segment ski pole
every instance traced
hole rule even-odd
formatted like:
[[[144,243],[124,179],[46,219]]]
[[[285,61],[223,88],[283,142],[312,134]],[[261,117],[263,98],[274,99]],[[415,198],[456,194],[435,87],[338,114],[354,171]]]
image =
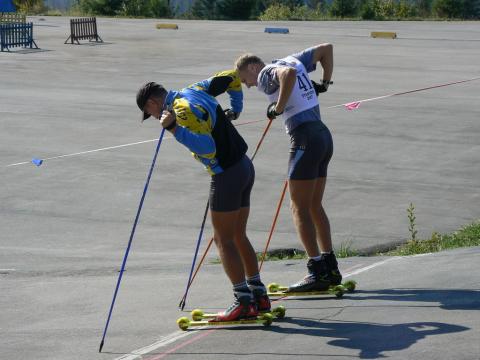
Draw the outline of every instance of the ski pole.
[[[273,119],[269,119],[269,121],[261,137],[253,154],[251,160],[253,161],[267,133],[271,125]]]
[[[123,260],[113,297],[103,334],[99,349],[99,352],[101,352],[103,347],[105,338],[111,317],[113,309],[118,292],[120,284],[124,271],[125,266],[132,242],[140,214],[146,194],[150,180],[155,164],[162,140],[164,135],[165,129],[163,128],[161,132],[151,166],[148,175],[138,209],[136,215],[130,236]]]
[[[206,205],[202,222],[199,235],[197,241],[196,248],[193,259],[189,276],[187,284],[184,295],[181,301],[180,302],[179,307],[183,310],[185,306],[187,295],[188,297],[188,292],[191,284],[193,271],[195,267],[196,260],[198,253],[203,233],[209,207],[209,200],[208,200]]]
[[[179,305],[179,307],[183,312],[186,302],[186,298],[188,294],[188,289],[193,282],[210,248],[215,238],[211,237],[206,249],[203,254],[190,281],[186,292],[185,292],[183,297]]]
[[[209,205],[209,201],[207,201],[207,205],[205,211],[197,243],[196,250],[194,256],[190,273],[189,278],[185,292],[179,304],[179,308],[183,311],[184,307],[185,307],[189,289],[199,270],[210,248],[213,241],[213,237],[211,238],[209,243],[192,277],[192,273],[196,260],[204,228],[206,218],[208,211]],[[273,119],[269,119],[266,127],[261,137],[251,158],[252,162],[255,157],[271,125]]]
[[[263,265],[266,254],[272,237],[274,231],[281,206],[283,202],[288,183],[288,180],[285,180],[284,186],[283,189],[276,211],[271,227],[268,239],[264,250],[259,268],[259,272],[261,270]]]

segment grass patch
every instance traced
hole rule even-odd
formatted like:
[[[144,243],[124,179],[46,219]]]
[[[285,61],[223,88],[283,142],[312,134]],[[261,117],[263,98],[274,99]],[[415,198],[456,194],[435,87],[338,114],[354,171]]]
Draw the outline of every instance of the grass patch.
[[[334,253],[335,251],[336,258],[344,258],[357,256],[359,255],[358,251],[351,246],[351,242],[346,242],[348,243],[342,243],[341,242],[339,250],[334,248]]]
[[[480,246],[480,221],[477,221],[458,230],[451,234],[445,234],[443,235],[436,232],[432,233],[431,239],[417,240],[411,240],[395,249],[385,253],[380,254],[378,255],[399,256],[403,256],[443,251],[444,250],[463,247]]]
[[[342,243],[338,249],[334,249],[337,258],[344,258],[356,256],[404,256],[437,252],[450,249],[466,247],[480,246],[480,220],[477,221],[458,230],[450,234],[440,234],[436,232],[432,233],[431,238],[421,240],[410,240],[406,243],[399,246],[395,249],[390,251],[367,254],[360,253],[351,246],[351,242]],[[298,249],[288,248],[286,249],[277,249],[266,252],[265,261],[296,260],[308,259],[305,251]],[[212,264],[220,264],[221,260],[217,258],[211,261]],[[257,253],[257,259],[261,262],[262,253]]]
[[[297,249],[293,248],[284,248],[280,249],[275,249],[267,252],[264,261],[297,260],[308,259],[308,256],[304,250]],[[342,243],[339,249],[334,249],[335,254],[337,258],[343,258],[355,256],[358,256],[358,252],[351,247],[351,242],[345,243],[347,244]],[[255,254],[259,263],[262,259],[263,252],[259,252]],[[220,264],[221,262],[220,258],[216,258],[210,262],[213,264]]]
[[[305,251],[297,249],[288,248],[286,249],[278,249],[267,251],[264,261],[269,261],[290,260],[298,260],[307,258]],[[259,252],[257,256],[258,261],[261,261],[263,253]]]

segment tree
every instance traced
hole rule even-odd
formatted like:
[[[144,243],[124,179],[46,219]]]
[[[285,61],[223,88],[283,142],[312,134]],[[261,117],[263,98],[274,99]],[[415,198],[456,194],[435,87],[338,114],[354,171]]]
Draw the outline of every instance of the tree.
[[[433,10],[439,17],[454,18],[461,18],[464,12],[464,0],[435,0],[433,4]]]
[[[252,10],[253,5],[254,7],[255,0],[222,0],[218,2],[218,15],[222,18],[226,19],[243,20],[249,20]]]
[[[360,12],[361,18],[365,20],[380,20],[379,9],[378,0],[367,0],[362,4]]]
[[[331,5],[330,7],[330,11],[331,15],[343,18],[344,17],[352,17],[357,15],[358,9],[359,4],[357,0],[333,0]]]
[[[415,5],[410,2],[406,0],[399,0],[401,1],[397,3],[396,12],[396,16],[399,18],[404,18],[402,19],[413,17],[417,15],[418,13],[418,9]]]
[[[127,16],[134,16],[149,17],[160,18],[171,17],[172,15],[168,2],[168,0],[123,0],[122,11],[122,15]]]
[[[273,1],[271,0],[255,0],[253,5],[252,7],[251,14],[252,18],[257,18],[261,15],[260,14],[264,13],[267,8],[273,4]]]
[[[464,0],[464,5],[463,16],[461,16],[465,19],[479,19],[480,17],[480,0]]]
[[[202,19],[217,19],[218,13],[217,8],[218,4],[218,0],[196,0],[193,5],[192,10],[192,14],[196,17]]]
[[[43,0],[14,0],[13,2],[17,10],[18,11],[24,13],[37,13],[46,10],[46,7]]]
[[[143,0],[125,0],[122,5],[122,15],[127,16],[148,16],[147,13],[148,15],[150,9],[149,7],[149,3]]]
[[[275,2],[289,7],[290,8],[298,7],[306,4],[304,2],[303,0],[277,0],[279,1],[275,1]]]
[[[112,16],[116,15],[120,12],[123,5],[123,0],[79,0],[80,9],[87,13],[95,15],[103,15]]]
[[[415,2],[416,8],[417,6],[418,14],[422,17],[427,17],[431,16],[432,6],[433,0],[416,0]]]

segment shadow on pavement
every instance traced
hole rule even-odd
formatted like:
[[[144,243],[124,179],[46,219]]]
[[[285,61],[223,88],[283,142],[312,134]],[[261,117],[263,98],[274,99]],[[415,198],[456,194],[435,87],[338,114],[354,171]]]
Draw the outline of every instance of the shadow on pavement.
[[[480,309],[480,290],[448,289],[407,289],[401,288],[398,289],[364,290],[358,290],[349,298],[360,301],[369,300],[403,301],[418,302],[423,302],[440,303],[439,307],[446,310],[476,310]],[[356,298],[354,294],[361,295]]]
[[[351,349],[358,349],[360,352],[358,356],[362,359],[371,359],[383,357],[382,352],[387,351],[396,351],[406,349],[420,340],[428,336],[444,334],[464,331],[470,329],[466,327],[437,322],[421,322],[397,324],[380,324],[356,322],[326,322],[301,318],[287,318],[283,321],[299,326],[295,328],[285,327],[273,327],[272,331],[284,334],[292,334],[335,338],[327,343],[334,346]]]
[[[470,330],[466,327],[437,322],[419,322],[399,324],[382,324],[341,321],[328,321],[303,318],[287,318],[263,330],[284,334],[319,337],[332,338],[327,344],[338,347],[360,351],[358,355],[342,354],[314,353],[310,350],[306,352],[297,351],[290,353],[281,350],[277,351],[264,351],[260,352],[250,351],[241,352],[223,351],[197,351],[189,352],[181,351],[151,352],[147,356],[164,355],[198,355],[226,356],[265,356],[320,357],[332,358],[336,357],[349,358],[373,359],[387,357],[381,353],[388,351],[397,351],[409,348],[420,340],[429,336],[458,332]],[[259,327],[227,327],[218,331],[246,331],[259,330]],[[106,354],[129,354],[121,352],[102,352]],[[280,324],[292,324],[296,327],[285,327]],[[319,345],[318,349],[326,350]]]
[[[358,302],[369,300],[380,300],[396,302],[417,302],[432,303],[430,307],[437,307],[447,310],[476,310],[480,309],[480,290],[474,289],[470,290],[458,289],[418,289],[398,288],[396,289],[357,290],[353,293],[348,293],[344,295],[343,299]],[[333,296],[329,297],[317,297],[311,296],[309,297],[294,297],[281,299],[281,301],[302,301],[306,302],[328,300],[332,300]],[[370,307],[380,307],[383,305],[371,304]],[[390,306],[397,306],[395,303]]]

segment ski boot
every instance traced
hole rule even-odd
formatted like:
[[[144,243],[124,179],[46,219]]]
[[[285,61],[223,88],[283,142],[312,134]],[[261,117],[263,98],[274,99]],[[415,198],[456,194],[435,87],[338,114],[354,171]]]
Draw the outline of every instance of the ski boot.
[[[293,292],[297,293],[300,292],[325,291],[329,289],[330,285],[330,282],[328,278],[326,263],[325,261],[314,261],[313,259],[309,259],[307,263],[308,274],[300,281],[288,287],[286,293]]]
[[[234,294],[235,299],[232,305],[225,311],[219,314],[209,322],[226,322],[239,320],[244,319],[249,319],[256,318],[259,314],[256,305],[252,300],[252,298],[250,294],[240,296],[236,294]]]

